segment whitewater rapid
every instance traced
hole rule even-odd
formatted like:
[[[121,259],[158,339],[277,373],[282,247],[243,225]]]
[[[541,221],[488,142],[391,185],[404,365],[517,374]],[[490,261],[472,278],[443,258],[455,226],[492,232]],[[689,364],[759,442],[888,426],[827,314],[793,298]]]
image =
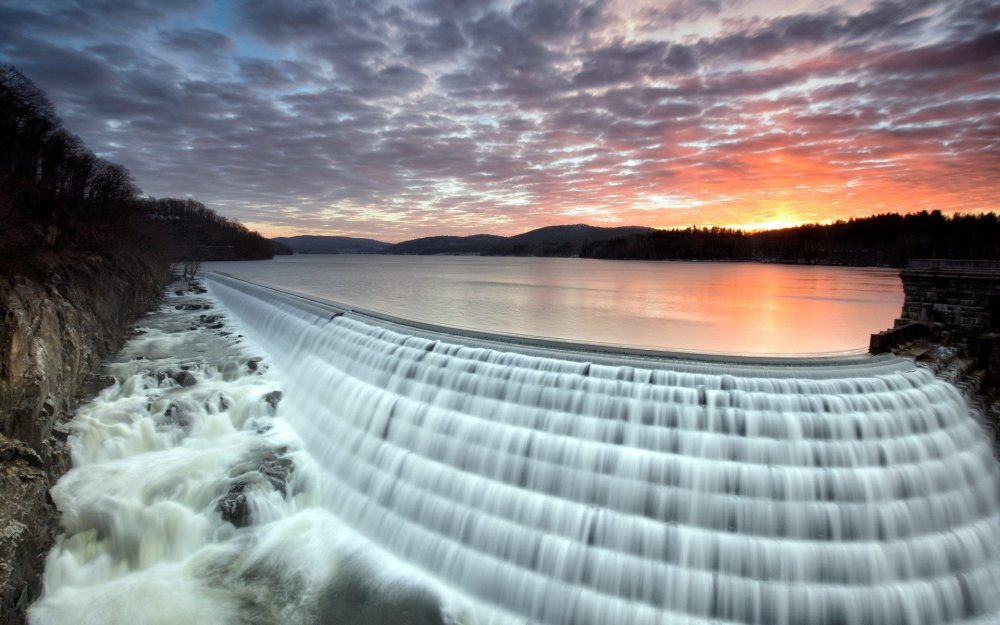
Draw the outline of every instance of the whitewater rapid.
[[[193,291],[177,284],[167,293],[163,307],[139,321],[135,335],[107,368],[115,382],[79,410],[71,426],[72,468],[51,491],[61,513],[62,532],[47,559],[43,595],[29,610],[29,622],[34,625],[187,625],[194,623],[238,625],[348,623],[441,623],[441,604],[406,566],[388,566],[367,541],[321,507],[319,470],[297,434],[282,417],[284,379],[267,355],[210,294]]]
[[[48,558],[45,595],[31,610],[32,623],[481,623],[612,624],[620,623],[814,625],[996,623],[1000,617],[1000,468],[975,413],[957,390],[903,359],[854,359],[809,363],[696,361],[505,342],[492,337],[449,334],[293,296],[216,275],[208,277],[210,295],[173,297],[111,367],[118,382],[83,410],[74,424],[74,468],[53,491],[67,531]],[[176,307],[204,301],[226,319],[178,326]],[[250,513],[240,528],[222,514],[242,500]]]

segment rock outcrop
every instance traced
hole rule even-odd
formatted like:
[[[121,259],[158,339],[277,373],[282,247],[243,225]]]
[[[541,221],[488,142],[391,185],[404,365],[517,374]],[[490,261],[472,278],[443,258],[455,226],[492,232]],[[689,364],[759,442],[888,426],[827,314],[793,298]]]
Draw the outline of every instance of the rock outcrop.
[[[91,395],[100,389],[101,360],[118,349],[136,316],[154,304],[167,277],[165,270],[140,260],[127,262],[102,256],[66,253],[34,266],[32,271],[0,273],[0,616],[1,621],[12,625],[24,623],[24,609],[37,597],[46,554],[53,543],[59,515],[47,491],[67,469],[69,461],[65,425],[81,396]]]

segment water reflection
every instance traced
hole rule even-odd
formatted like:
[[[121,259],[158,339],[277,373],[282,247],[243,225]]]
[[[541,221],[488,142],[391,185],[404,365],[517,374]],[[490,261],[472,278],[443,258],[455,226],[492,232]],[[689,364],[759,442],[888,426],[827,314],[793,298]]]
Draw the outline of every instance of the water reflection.
[[[702,352],[753,354],[805,354],[864,349],[871,333],[891,326],[902,305],[902,289],[896,270],[794,266],[746,263],[634,262],[579,259],[301,255],[260,262],[208,263],[205,267],[225,271],[239,277],[416,320],[495,332],[552,337],[580,341]]]

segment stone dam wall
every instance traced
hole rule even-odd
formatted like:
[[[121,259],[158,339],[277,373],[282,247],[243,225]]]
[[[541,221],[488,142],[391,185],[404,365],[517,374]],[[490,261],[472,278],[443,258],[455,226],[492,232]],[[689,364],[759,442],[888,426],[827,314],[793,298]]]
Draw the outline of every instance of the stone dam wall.
[[[24,622],[24,609],[40,594],[40,576],[57,530],[58,513],[49,495],[49,488],[69,467],[66,424],[81,397],[93,395],[100,388],[99,379],[103,359],[118,349],[137,315],[151,307],[156,301],[167,276],[165,271],[138,261],[128,264],[92,254],[69,258],[63,257],[28,272],[0,273],[0,623],[16,625]]]
[[[1000,332],[1000,261],[972,261],[923,259],[910,261],[908,267],[899,274],[904,284],[905,298],[901,317],[906,320],[944,323],[957,329],[985,332]]]
[[[872,353],[894,352],[898,355],[912,358],[963,389],[969,398],[983,412],[984,424],[1000,450],[1000,261],[971,260],[913,259],[900,274],[904,289],[904,302],[900,317],[893,328],[872,335],[870,349]]]

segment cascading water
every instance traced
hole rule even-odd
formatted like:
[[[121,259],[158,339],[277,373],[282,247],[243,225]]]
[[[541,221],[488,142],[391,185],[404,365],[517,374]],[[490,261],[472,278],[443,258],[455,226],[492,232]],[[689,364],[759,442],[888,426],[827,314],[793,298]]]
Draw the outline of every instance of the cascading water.
[[[751,367],[710,365],[711,374],[678,364],[676,370],[607,365],[526,355],[407,335],[345,315],[328,320],[277,302],[267,303],[219,280],[212,289],[254,333],[290,382],[295,413],[287,416],[323,469],[323,504],[392,553],[473,596],[531,621],[550,623],[954,623],[996,618],[1000,609],[1000,515],[997,466],[988,443],[959,392],[903,360],[845,370],[803,366],[763,377]]]
[[[296,481],[284,497],[262,486],[264,509],[250,527],[236,530],[221,520],[208,493],[226,492],[226,480],[169,496],[200,512],[194,546],[160,546],[151,557],[185,571],[182,580],[227,580],[213,605],[236,610],[246,589],[268,588],[271,619],[259,622],[331,622],[346,609],[331,598],[350,569],[341,563],[364,559],[363,573],[378,579],[384,622],[430,622],[584,624],[708,624],[815,625],[996,623],[1000,617],[1000,468],[972,410],[956,389],[901,359],[794,365],[651,360],[500,346],[487,340],[440,335],[301,300],[218,276],[210,276],[210,289],[274,366],[268,373],[285,391],[278,415],[281,448],[293,450]],[[217,437],[256,441],[260,436],[227,408],[229,428],[218,426]],[[382,575],[387,571],[431,590],[393,594]],[[35,608],[39,623],[60,597],[58,573],[49,572],[51,593]],[[72,536],[50,558],[50,570],[73,552]],[[210,463],[188,445],[193,467]],[[113,492],[129,490],[108,477]]]
[[[28,610],[31,625],[189,625],[193,623],[245,625],[306,625],[334,623],[441,623],[439,601],[407,581],[418,576],[408,569],[386,567],[366,541],[320,507],[317,468],[298,437],[274,411],[280,406],[282,379],[257,347],[209,296],[170,291],[161,310],[141,320],[136,334],[109,367],[117,382],[77,412],[70,441],[74,467],[51,492],[62,513],[63,532],[47,559],[43,597]]]

